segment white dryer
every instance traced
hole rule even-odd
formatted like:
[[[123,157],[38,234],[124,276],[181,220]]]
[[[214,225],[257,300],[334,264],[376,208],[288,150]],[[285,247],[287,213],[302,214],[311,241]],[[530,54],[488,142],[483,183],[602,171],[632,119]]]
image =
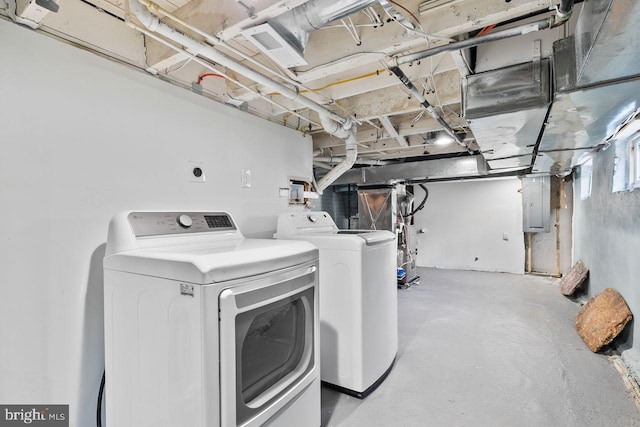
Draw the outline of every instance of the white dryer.
[[[318,250],[307,242],[264,239],[245,239],[229,214],[222,212],[122,212],[111,221],[104,264],[106,394],[106,424],[118,427],[167,427],[256,426],[271,425],[296,427],[320,425],[320,390],[318,346],[317,276]]]
[[[394,363],[398,345],[398,331],[396,268],[396,236],[388,231],[373,231],[339,230],[327,212],[289,212],[279,216],[276,237],[280,239],[295,239],[310,242],[320,250],[320,272],[319,276],[321,380],[344,392],[361,398],[365,397],[385,379]]]

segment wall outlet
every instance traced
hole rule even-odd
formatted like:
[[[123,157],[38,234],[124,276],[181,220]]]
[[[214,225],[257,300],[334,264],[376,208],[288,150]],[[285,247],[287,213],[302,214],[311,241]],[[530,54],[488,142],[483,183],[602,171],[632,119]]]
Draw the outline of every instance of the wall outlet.
[[[188,182],[199,183],[205,183],[205,166],[203,162],[191,161],[187,161],[186,173]]]

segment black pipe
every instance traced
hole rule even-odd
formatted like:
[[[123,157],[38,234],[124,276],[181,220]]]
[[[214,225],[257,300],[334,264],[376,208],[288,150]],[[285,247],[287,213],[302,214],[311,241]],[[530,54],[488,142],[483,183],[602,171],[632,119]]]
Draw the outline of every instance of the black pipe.
[[[417,208],[416,207],[413,211],[406,215],[403,215],[404,218],[412,217],[418,212],[423,209],[427,200],[429,196],[429,192],[427,188],[421,183],[417,185],[422,188],[425,193],[425,195],[422,201]],[[410,220],[413,221],[413,218]]]

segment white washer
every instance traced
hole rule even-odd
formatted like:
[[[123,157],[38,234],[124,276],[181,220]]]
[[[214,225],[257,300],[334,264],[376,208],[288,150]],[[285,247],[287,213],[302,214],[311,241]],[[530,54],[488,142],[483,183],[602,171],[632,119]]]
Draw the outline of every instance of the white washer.
[[[104,265],[106,397],[106,424],[118,427],[169,427],[254,426],[271,425],[296,427],[320,425],[320,390],[318,344],[317,275],[318,251],[307,242],[244,238],[229,215],[223,212],[123,212],[111,220]]]
[[[388,231],[373,231],[339,230],[327,212],[290,212],[279,216],[276,237],[280,239],[295,239],[308,241],[320,250],[320,322],[321,380],[336,387],[342,391],[361,398],[365,397],[385,379],[394,363],[398,345],[396,249],[396,236]]]

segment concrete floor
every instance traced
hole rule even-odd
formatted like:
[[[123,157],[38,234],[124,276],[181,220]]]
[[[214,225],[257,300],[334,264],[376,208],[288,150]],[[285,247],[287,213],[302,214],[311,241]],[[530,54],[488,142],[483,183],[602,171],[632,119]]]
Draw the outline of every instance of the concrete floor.
[[[580,307],[560,294],[558,280],[524,275],[428,269],[420,269],[421,283],[399,292],[399,349],[396,364],[385,382],[364,401],[322,387],[322,426],[422,426],[640,426],[640,415],[618,372],[606,355],[592,353],[576,333],[573,320]]]

